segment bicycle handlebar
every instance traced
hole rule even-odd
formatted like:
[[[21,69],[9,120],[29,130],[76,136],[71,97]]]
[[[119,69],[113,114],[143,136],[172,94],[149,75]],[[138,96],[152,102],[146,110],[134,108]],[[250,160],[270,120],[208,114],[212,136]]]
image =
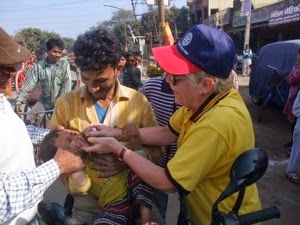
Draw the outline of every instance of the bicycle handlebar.
[[[53,113],[54,110],[46,110],[44,111],[40,111],[35,113],[29,112],[31,111],[25,112],[15,112],[19,115],[31,115],[29,114],[34,115],[43,114],[52,113]]]
[[[279,209],[275,206],[272,207],[264,209],[251,213],[244,215],[239,216],[240,224],[241,225],[250,225],[256,223],[265,221],[271,219],[280,217],[280,213]]]

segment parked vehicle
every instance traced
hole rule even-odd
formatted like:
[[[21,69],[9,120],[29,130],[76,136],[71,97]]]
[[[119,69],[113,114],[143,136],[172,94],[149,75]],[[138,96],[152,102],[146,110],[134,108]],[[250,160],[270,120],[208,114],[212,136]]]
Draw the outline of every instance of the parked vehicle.
[[[260,104],[264,103],[267,97],[270,96],[270,92],[274,91],[274,82],[276,87],[276,92],[268,99],[268,103],[272,103],[282,107],[285,105],[288,95],[289,90],[289,86],[285,79],[285,78],[291,71],[293,66],[296,62],[296,57],[298,53],[300,46],[300,39],[295,40],[283,41],[268,44],[262,47],[258,52],[257,57],[253,64],[252,70],[250,76],[249,91],[252,101],[256,104]],[[270,69],[270,67],[277,69],[277,74],[275,74],[273,69]]]

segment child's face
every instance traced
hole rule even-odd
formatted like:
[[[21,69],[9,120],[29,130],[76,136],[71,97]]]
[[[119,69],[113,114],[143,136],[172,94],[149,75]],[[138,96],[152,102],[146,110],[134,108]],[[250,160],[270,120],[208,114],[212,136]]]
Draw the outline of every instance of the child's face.
[[[73,133],[68,132],[67,130],[64,130],[60,132],[59,135],[55,141],[55,143],[56,147],[60,147],[72,150],[78,153],[82,151],[81,148],[84,146],[88,146],[88,144],[81,134]]]

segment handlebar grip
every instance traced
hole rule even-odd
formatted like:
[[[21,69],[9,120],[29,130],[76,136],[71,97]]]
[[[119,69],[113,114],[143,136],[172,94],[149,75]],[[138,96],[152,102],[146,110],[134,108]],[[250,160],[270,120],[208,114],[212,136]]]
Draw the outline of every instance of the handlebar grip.
[[[277,71],[277,68],[273,67],[269,65],[266,66],[266,67]]]
[[[271,219],[280,217],[280,213],[279,209],[275,206],[272,207],[264,209],[251,213],[244,215],[239,216],[240,224],[241,225],[250,225],[256,223],[265,221]]]

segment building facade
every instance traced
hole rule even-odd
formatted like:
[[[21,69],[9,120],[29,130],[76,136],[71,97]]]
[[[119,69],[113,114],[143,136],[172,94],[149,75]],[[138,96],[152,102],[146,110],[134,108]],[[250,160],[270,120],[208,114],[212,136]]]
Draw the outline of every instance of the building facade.
[[[251,48],[255,51],[265,44],[282,40],[300,39],[300,0],[270,1],[256,1],[252,0],[253,7],[251,15],[250,44]],[[203,23],[223,30],[231,36],[235,43],[239,55],[243,48],[246,23],[246,16],[240,16],[241,4],[240,0],[230,1],[234,4],[228,6],[224,5],[218,9],[218,11],[214,12],[215,8],[210,7],[206,4],[210,4],[210,0],[205,0],[201,1],[194,1],[189,4],[192,24]],[[201,5],[204,6],[202,10],[198,9]],[[209,11],[205,14],[206,6]],[[208,13],[207,20],[204,16]],[[198,18],[201,14],[202,18]]]

